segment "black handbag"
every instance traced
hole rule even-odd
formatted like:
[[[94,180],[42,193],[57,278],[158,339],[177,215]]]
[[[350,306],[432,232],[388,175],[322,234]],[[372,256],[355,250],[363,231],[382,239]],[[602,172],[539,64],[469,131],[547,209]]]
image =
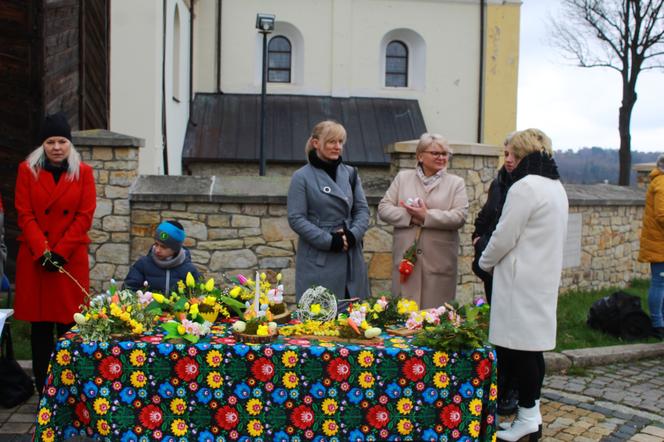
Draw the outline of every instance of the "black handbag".
[[[34,392],[34,388],[33,383],[30,377],[17,362],[14,356],[13,346],[9,324],[5,324],[0,342],[0,406],[7,408],[11,408],[21,404],[28,400]]]
[[[649,316],[642,310],[640,298],[621,291],[619,291],[595,301],[590,308],[587,319],[587,323],[590,327],[625,340],[633,340],[646,338],[652,335],[653,332]]]

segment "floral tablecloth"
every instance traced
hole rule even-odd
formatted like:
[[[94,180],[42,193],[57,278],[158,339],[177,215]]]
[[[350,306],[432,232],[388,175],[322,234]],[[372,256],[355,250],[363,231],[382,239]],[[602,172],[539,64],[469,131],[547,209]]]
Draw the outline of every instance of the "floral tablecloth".
[[[495,440],[496,375],[494,350],[488,347],[460,353],[449,353],[411,346],[407,338],[385,338],[384,345],[366,346],[281,338],[269,345],[246,345],[235,341],[223,327],[214,327],[212,337],[193,345],[167,343],[160,334],[148,334],[136,339],[84,344],[73,331],[59,341],[53,356],[44,396],[39,405],[35,441],[65,440],[78,435],[113,441],[188,441],[413,440]]]

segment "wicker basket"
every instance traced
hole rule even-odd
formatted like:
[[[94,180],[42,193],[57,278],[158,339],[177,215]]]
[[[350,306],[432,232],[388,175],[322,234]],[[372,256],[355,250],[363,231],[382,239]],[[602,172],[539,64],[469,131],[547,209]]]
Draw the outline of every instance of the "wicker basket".
[[[236,338],[239,341],[247,343],[265,344],[273,341],[277,339],[278,334],[277,332],[264,336],[254,335],[236,332],[233,332],[233,334]]]
[[[287,310],[281,314],[275,315],[271,319],[275,322],[279,324],[285,324],[289,322],[291,318],[291,311]]]

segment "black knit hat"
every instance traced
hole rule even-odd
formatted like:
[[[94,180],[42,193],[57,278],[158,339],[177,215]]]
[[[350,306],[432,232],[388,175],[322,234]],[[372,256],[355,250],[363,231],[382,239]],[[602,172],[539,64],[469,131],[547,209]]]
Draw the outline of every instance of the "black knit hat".
[[[65,114],[59,111],[58,113],[45,116],[42,122],[39,135],[39,144],[42,144],[47,138],[57,136],[66,138],[71,142],[71,129]]]

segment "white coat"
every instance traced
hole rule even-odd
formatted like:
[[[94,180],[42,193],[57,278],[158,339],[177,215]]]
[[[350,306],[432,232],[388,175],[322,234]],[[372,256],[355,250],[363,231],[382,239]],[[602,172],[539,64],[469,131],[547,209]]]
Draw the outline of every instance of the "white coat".
[[[487,271],[493,269],[493,294],[490,319],[489,340],[492,344],[511,349],[529,351],[545,351],[553,349],[556,343],[556,312],[568,218],[568,202],[565,190],[560,181],[536,175],[527,175],[511,186],[498,224],[479,261],[479,266]]]

